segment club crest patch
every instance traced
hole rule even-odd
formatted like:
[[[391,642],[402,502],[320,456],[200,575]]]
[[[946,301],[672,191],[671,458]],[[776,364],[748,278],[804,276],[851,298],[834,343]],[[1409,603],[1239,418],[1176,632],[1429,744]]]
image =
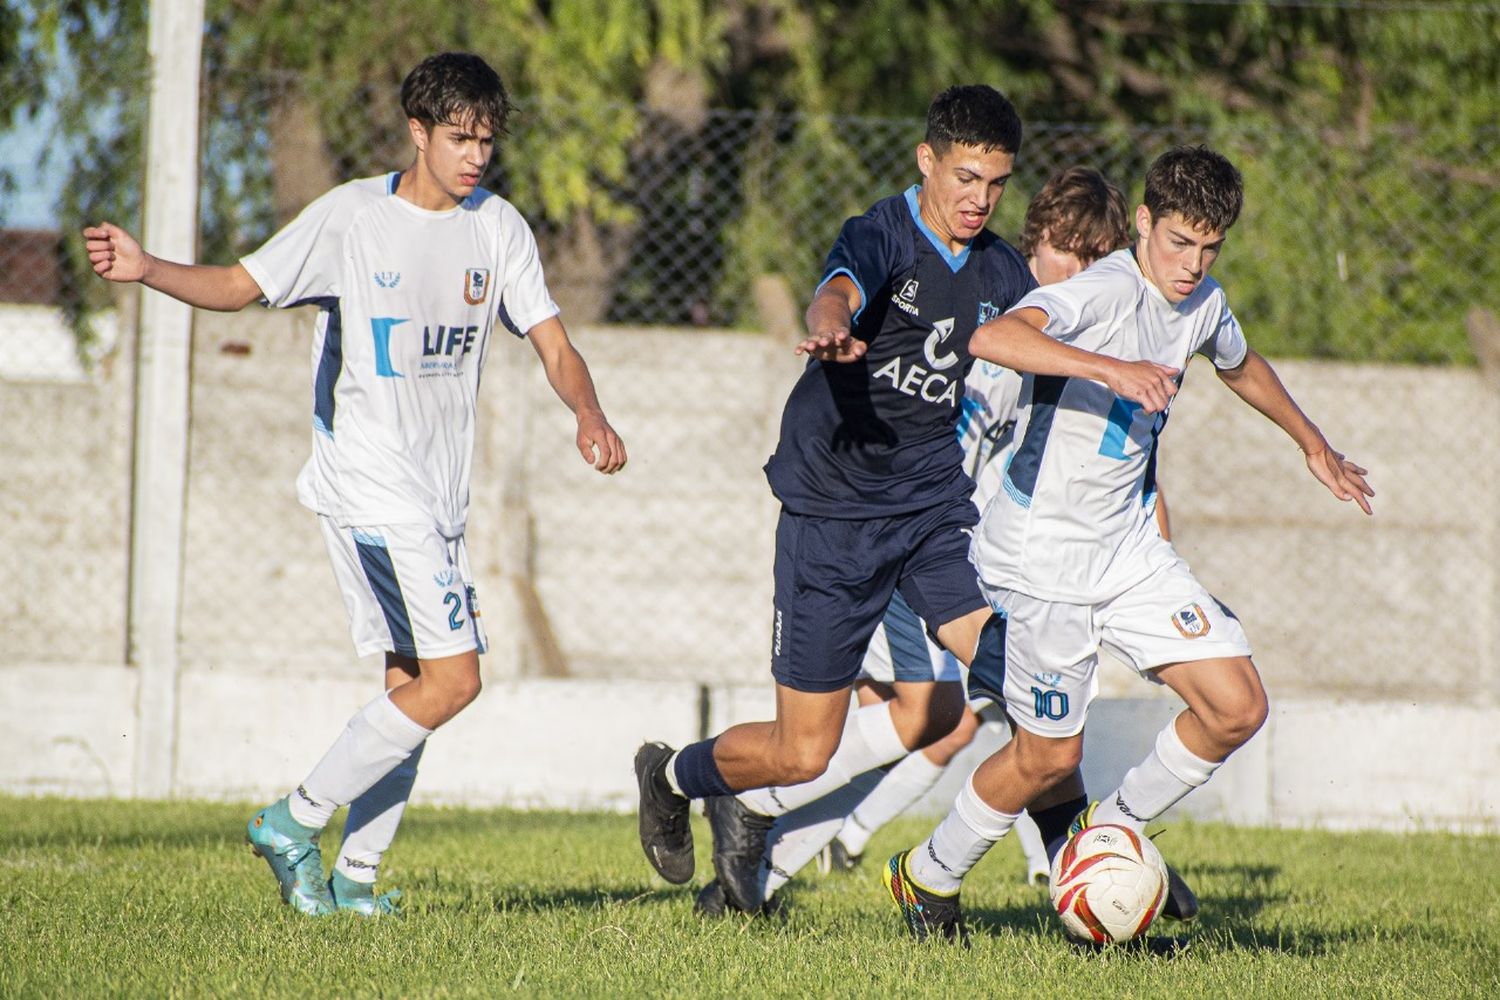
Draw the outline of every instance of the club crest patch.
[[[490,281],[490,273],[489,269],[471,268],[466,271],[464,298],[465,302],[471,305],[477,305],[483,303],[487,298]]]
[[[982,325],[990,320],[997,318],[1001,313],[1000,307],[989,301],[983,301],[979,304],[976,325]]]
[[[1175,612],[1172,618],[1174,625],[1181,635],[1189,639],[1195,639],[1203,637],[1209,634],[1212,627],[1200,605],[1193,603],[1182,608]]]

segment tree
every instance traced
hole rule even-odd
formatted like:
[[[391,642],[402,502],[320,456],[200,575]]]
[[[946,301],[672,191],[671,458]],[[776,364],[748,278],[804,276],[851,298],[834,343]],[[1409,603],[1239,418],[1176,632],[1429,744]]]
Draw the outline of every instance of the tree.
[[[205,49],[203,258],[242,253],[337,179],[405,165],[408,153],[394,94],[405,71],[436,48],[472,48],[496,64],[522,109],[487,181],[510,195],[538,225],[552,280],[571,315],[686,321],[702,305],[713,322],[734,321],[751,268],[779,266],[807,275],[842,217],[911,172],[879,166],[875,145],[914,143],[927,100],[948,84],[984,79],[1002,85],[1029,122],[1086,122],[1066,142],[1041,127],[1050,156],[1107,163],[1128,188],[1167,140],[1198,137],[1234,150],[1251,186],[1250,208],[1223,267],[1254,312],[1294,351],[1435,360],[1467,357],[1463,342],[1430,331],[1435,299],[1492,305],[1497,273],[1486,243],[1496,224],[1500,155],[1493,109],[1500,105],[1500,8],[1449,3],[1429,10],[1388,4],[1288,5],[1250,0],[1235,5],[1112,0],[495,0],[460,7],[431,0],[343,5],[301,0],[209,0]],[[67,109],[65,225],[106,212],[132,219],[138,198],[139,128],[144,116],[144,0],[8,1],[0,10],[0,68],[23,85],[0,88],[0,115],[35,105],[43,83],[77,69],[69,44],[83,38],[103,73],[56,97]],[[1018,164],[1017,194],[1033,189],[1054,162],[1033,152]],[[1010,197],[998,225],[1012,232],[1024,199]],[[688,289],[663,306],[663,275]],[[1309,326],[1308,314],[1339,317],[1334,330]],[[1293,253],[1300,282],[1285,281]]]

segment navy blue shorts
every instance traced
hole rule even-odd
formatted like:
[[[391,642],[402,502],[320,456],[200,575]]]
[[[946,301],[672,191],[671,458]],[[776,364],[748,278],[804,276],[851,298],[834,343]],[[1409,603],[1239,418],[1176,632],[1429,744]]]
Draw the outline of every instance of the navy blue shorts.
[[[912,513],[885,518],[846,520],[798,515],[782,509],[776,532],[772,673],[778,683],[802,692],[827,692],[850,686],[857,677],[867,645],[896,589],[932,629],[988,605],[979,590],[977,574],[968,559],[969,533],[979,519],[973,502],[963,499]]]

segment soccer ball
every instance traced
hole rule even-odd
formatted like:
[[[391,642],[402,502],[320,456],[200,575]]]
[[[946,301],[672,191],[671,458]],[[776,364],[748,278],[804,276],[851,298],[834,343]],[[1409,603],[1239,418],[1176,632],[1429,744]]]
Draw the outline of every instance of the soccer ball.
[[[1151,841],[1128,828],[1110,823],[1088,827],[1069,839],[1053,861],[1050,887],[1051,899],[1068,934],[1078,940],[1103,944],[1126,942],[1143,934],[1159,913],[1167,891],[1168,877],[1163,859]]]

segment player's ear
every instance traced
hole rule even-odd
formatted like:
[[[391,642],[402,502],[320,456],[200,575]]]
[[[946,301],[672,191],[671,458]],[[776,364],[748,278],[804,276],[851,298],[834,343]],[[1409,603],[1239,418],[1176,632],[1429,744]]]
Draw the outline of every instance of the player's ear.
[[[425,152],[430,137],[427,129],[419,119],[409,117],[408,126],[413,142],[419,152]]]
[[[930,177],[936,161],[936,154],[929,144],[921,142],[916,149],[916,160],[921,175],[925,178]]]
[[[1135,219],[1138,233],[1141,239],[1145,239],[1148,237],[1152,226],[1151,214],[1146,205],[1142,204],[1136,208]]]

